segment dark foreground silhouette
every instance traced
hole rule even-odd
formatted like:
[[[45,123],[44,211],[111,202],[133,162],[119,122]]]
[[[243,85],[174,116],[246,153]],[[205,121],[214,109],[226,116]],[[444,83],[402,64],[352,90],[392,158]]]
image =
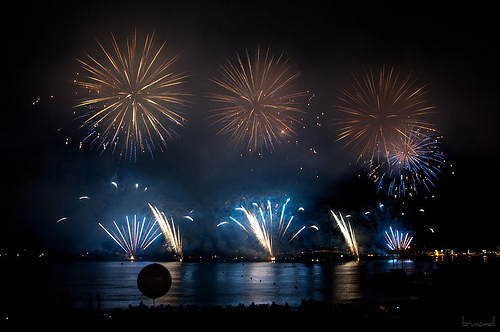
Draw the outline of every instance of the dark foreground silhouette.
[[[130,306],[126,309],[115,309],[108,311],[96,309],[53,309],[34,308],[18,311],[7,317],[3,316],[0,326],[0,331],[167,331],[174,329],[188,331],[213,328],[228,330],[257,329],[268,331],[272,329],[288,330],[309,329],[327,324],[335,330],[342,328],[366,328],[398,326],[409,330],[442,327],[448,330],[462,327],[464,322],[469,325],[475,323],[494,324],[495,317],[475,312],[466,316],[459,312],[440,308],[438,303],[430,303],[420,300],[402,300],[390,303],[359,303],[333,304],[304,299],[298,309],[292,309],[286,304],[256,304],[232,306],[216,306],[200,307],[192,305],[174,307],[166,306],[148,307],[141,302],[138,306]]]

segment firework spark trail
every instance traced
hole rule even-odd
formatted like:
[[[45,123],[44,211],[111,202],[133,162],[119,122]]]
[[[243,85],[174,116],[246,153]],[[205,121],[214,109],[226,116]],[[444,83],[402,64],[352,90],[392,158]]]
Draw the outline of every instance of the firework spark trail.
[[[406,250],[408,249],[413,238],[414,237],[410,236],[408,232],[400,232],[399,230],[393,231],[392,227],[390,227],[390,234],[391,232],[390,236],[386,230],[384,233],[387,243],[387,245],[390,250]]]
[[[121,230],[117,223],[113,221],[118,234],[113,231],[114,230],[108,231],[101,223],[97,223],[120,247],[123,250],[133,259],[141,252],[147,249],[161,234],[156,226],[157,222],[156,221],[152,222],[151,221],[146,224],[146,217],[140,222],[137,221],[136,215],[134,215],[132,226],[127,215],[126,220],[126,230],[124,225],[121,226]]]
[[[306,226],[302,226],[296,233],[294,233],[292,237],[289,241],[289,243],[297,236],[306,228]]]
[[[172,216],[170,222],[163,212],[159,212],[158,208],[148,203],[148,205],[153,213],[170,248],[172,252],[176,255],[182,260],[183,256],[182,247],[182,240],[180,232],[179,227],[176,228]]]
[[[246,223],[243,224],[233,217],[229,218],[243,229],[247,234],[252,235],[257,239],[262,248],[264,248],[272,260],[274,260],[276,242],[275,244],[273,240],[275,240],[279,243],[286,236],[294,216],[292,216],[288,219],[284,212],[290,199],[289,197],[283,205],[279,214],[279,219],[277,229],[274,228],[273,223],[273,219],[278,213],[278,205],[273,209],[270,201],[268,200],[265,206],[263,202],[260,206],[256,203],[252,204],[256,211],[251,212],[242,206],[235,210],[243,212],[246,218]],[[288,243],[289,243],[299,235],[307,226],[302,226],[300,229],[293,233]],[[217,227],[229,223],[225,221],[218,224]],[[304,210],[302,207],[298,210]]]
[[[398,141],[401,136],[405,136],[405,128],[424,129],[432,130],[432,126],[425,120],[424,116],[430,113],[434,107],[428,106],[424,98],[426,93],[424,86],[420,87],[416,86],[416,82],[411,75],[403,77],[392,68],[387,71],[383,65],[377,78],[370,69],[360,80],[354,76],[354,81],[351,85],[351,89],[341,90],[343,96],[339,98],[340,102],[336,109],[346,116],[336,122],[340,126],[338,140],[347,140],[346,145],[362,146],[358,161],[362,160],[378,161],[382,157],[389,159],[391,142]]]
[[[346,223],[343,218],[340,212],[339,213],[340,219],[337,217],[333,210],[331,210],[331,213],[335,219],[337,223],[337,224],[341,231],[352,255],[356,256],[359,260],[359,254],[358,247],[354,231],[353,231],[349,222]]]
[[[63,217],[59,219],[55,222],[58,223],[59,223],[65,220],[71,219],[68,217]]]
[[[261,246],[269,253],[270,257],[274,257],[272,247],[272,240],[270,236],[265,223],[265,219],[261,219],[261,222],[258,221],[257,216],[248,212],[244,207],[240,207],[240,208],[235,209],[243,212],[247,218],[249,224],[249,228],[252,233],[256,238]],[[234,221],[244,229],[248,233],[250,233],[244,226],[233,218],[230,218]],[[264,218],[262,213],[262,209],[259,209],[261,213],[261,217]]]
[[[295,99],[306,95],[306,93],[291,91],[299,73],[291,74],[288,60],[284,60],[282,54],[278,57],[269,54],[269,48],[263,56],[258,48],[253,62],[246,50],[246,61],[237,54],[237,63],[233,64],[228,60],[226,65],[220,65],[220,78],[215,78],[211,81],[225,90],[225,94],[211,94],[212,101],[218,102],[227,106],[213,110],[215,120],[213,124],[223,124],[217,134],[230,134],[230,144],[234,145],[237,149],[244,148],[251,153],[262,153],[264,148],[270,152],[275,151],[275,144],[279,144],[285,139],[296,134],[293,128],[294,124],[299,122],[299,115],[304,112],[299,108]]]
[[[399,141],[395,141],[392,145],[388,161],[385,161],[378,165],[371,162],[367,162],[368,176],[377,182],[377,191],[380,191],[383,187],[387,187],[387,195],[405,196],[407,192],[419,194],[419,187],[423,187],[428,193],[435,186],[435,182],[439,180],[438,175],[441,171],[441,167],[445,162],[443,153],[439,151],[439,137],[434,136],[434,131],[428,131],[425,133],[421,130],[408,129]]]
[[[185,118],[178,112],[173,109],[186,103],[182,97],[188,95],[176,91],[177,87],[185,82],[187,77],[184,73],[176,74],[170,71],[171,66],[180,56],[176,56],[161,62],[164,42],[156,51],[153,46],[153,34],[147,35],[143,46],[138,45],[136,32],[126,43],[125,53],[111,33],[112,51],[108,51],[98,40],[97,42],[105,56],[106,61],[100,62],[90,55],[86,61],[77,59],[88,76],[81,80],[74,80],[75,84],[84,88],[91,95],[78,103],[75,108],[84,107],[91,110],[80,117],[86,118],[81,127],[88,127],[88,134],[81,142],[90,141],[90,145],[96,145],[101,154],[109,148],[114,154],[118,149],[120,157],[136,160],[137,154],[148,152],[153,159],[153,151],[157,149],[164,153],[167,146],[166,140],[177,136],[172,126],[184,126]]]

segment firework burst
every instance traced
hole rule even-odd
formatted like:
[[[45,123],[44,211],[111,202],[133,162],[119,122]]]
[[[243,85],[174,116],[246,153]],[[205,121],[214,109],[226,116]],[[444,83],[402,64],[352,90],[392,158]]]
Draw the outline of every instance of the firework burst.
[[[406,136],[405,129],[412,128],[416,130],[420,128],[432,129],[424,117],[433,110],[434,106],[429,106],[424,98],[426,93],[423,86],[417,86],[416,81],[411,75],[404,77],[392,68],[387,71],[383,65],[378,76],[370,70],[360,79],[354,76],[354,80],[351,84],[351,89],[341,90],[342,95],[337,110],[346,116],[336,122],[340,127],[338,140],[347,140],[346,145],[360,146],[361,150],[358,160],[378,162],[381,157],[389,160],[390,154],[390,149],[392,142],[398,142],[402,136]]]
[[[445,164],[444,155],[440,150],[440,143],[439,138],[434,135],[435,131],[420,129],[407,129],[399,140],[392,143],[389,152],[389,156],[388,160],[378,164],[368,161],[366,165],[368,169],[368,176],[377,182],[377,192],[384,188],[389,196],[405,196],[408,192],[411,196],[412,193],[418,194],[421,188],[428,192],[434,187],[436,182],[439,180],[438,176],[441,172],[441,166]]]
[[[290,200],[289,197],[280,209],[278,203],[273,207],[268,199],[267,205],[263,204],[252,203],[253,209],[250,211],[242,206],[235,210],[243,212],[246,218],[246,222],[241,222],[231,216],[230,219],[244,230],[249,235],[255,237],[259,244],[268,253],[271,260],[275,259],[275,253],[277,246],[281,245],[281,241],[289,237],[288,243],[294,240],[307,226],[302,226],[294,232],[288,232],[295,216],[285,213],[287,205]],[[222,222],[217,225],[218,227],[230,222]],[[303,211],[303,208],[298,209]]]
[[[161,234],[156,221],[153,222],[149,221],[146,225],[146,218],[138,222],[135,214],[131,223],[127,215],[126,220],[126,229],[124,225],[118,226],[114,220],[113,223],[118,233],[116,233],[112,230],[108,231],[101,223],[98,223],[101,228],[128,254],[130,259],[135,259],[140,252],[146,250]]]
[[[159,60],[164,58],[162,53],[165,43],[158,48],[154,47],[153,34],[147,35],[143,44],[138,43],[136,33],[126,41],[126,47],[120,46],[112,33],[111,38],[112,50],[108,50],[97,40],[105,59],[101,61],[88,54],[88,60],[77,60],[87,75],[81,80],[74,80],[75,84],[85,89],[89,96],[76,103],[76,108],[85,108],[86,112],[80,117],[85,119],[81,127],[88,128],[88,134],[82,141],[81,145],[88,141],[102,153],[107,150],[129,160],[136,159],[137,154],[149,153],[153,159],[154,150],[166,151],[167,140],[177,136],[174,127],[184,126],[186,119],[175,109],[184,104],[183,97],[187,95],[178,91],[178,86],[185,82],[187,76],[183,73],[176,74],[170,69],[180,56],[175,56],[166,60]]]
[[[179,227],[176,228],[172,217],[168,220],[164,213],[159,211],[157,207],[147,203],[153,213],[155,218],[158,223],[163,234],[167,242],[168,247],[169,247],[173,254],[177,256],[182,260],[183,255],[182,248],[182,240],[180,232]]]
[[[346,224],[341,213],[339,213],[339,217],[333,212],[335,211],[330,210],[330,211],[337,223],[337,224],[341,231],[347,244],[352,255],[353,255],[359,259],[359,252],[355,234],[351,226],[349,220]]]
[[[269,49],[264,53],[257,49],[253,62],[247,50],[246,59],[242,59],[237,53],[237,63],[231,63],[228,59],[227,64],[220,66],[220,77],[211,80],[226,91],[222,94],[211,94],[212,101],[218,102],[227,106],[213,110],[214,125],[222,124],[222,128],[216,134],[230,134],[230,144],[239,149],[245,149],[251,153],[262,153],[264,149],[270,152],[275,151],[275,146],[292,135],[296,135],[294,125],[300,121],[299,117],[302,112],[295,99],[307,95],[304,93],[291,91],[299,73],[292,74],[287,60],[283,59],[283,55],[276,57],[269,54]]]

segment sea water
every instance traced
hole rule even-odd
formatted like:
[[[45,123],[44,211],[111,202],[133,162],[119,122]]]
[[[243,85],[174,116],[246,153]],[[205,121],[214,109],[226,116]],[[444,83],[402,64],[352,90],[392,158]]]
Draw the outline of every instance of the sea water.
[[[172,286],[166,295],[156,300],[156,305],[169,305],[174,306],[195,304],[199,306],[251,304],[267,303],[288,304],[291,308],[300,306],[302,299],[319,301],[350,302],[366,299],[373,295],[370,290],[371,281],[374,275],[387,272],[394,267],[394,262],[388,259],[372,261],[364,261],[334,262],[331,267],[329,263],[247,262],[159,262],[170,271],[172,278]],[[152,262],[140,261],[76,261],[48,262],[4,264],[0,286],[0,295],[4,306],[40,306],[111,309],[116,308],[126,308],[129,304],[137,305],[142,301],[147,305],[152,305],[152,300],[145,297],[137,288],[137,277],[141,269]],[[402,264],[407,274],[436,269],[438,264],[434,261],[416,262],[407,260]],[[397,262],[397,267],[401,267],[401,262]]]

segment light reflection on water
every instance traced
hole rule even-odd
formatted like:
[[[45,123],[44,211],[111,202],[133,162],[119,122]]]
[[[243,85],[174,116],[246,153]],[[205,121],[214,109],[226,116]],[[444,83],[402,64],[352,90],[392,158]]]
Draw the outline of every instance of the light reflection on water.
[[[341,302],[352,301],[357,300],[361,298],[360,283],[360,263],[357,261],[350,261],[352,262],[347,262],[341,265],[335,265],[333,268],[333,296],[335,302]]]
[[[256,303],[275,303],[282,304],[288,302],[291,307],[299,307],[302,299],[312,299],[320,301],[329,301],[332,295],[335,302],[348,302],[363,299],[363,281],[371,278],[374,273],[386,272],[394,266],[392,260],[380,260],[382,261],[338,262],[332,266],[332,279],[330,279],[330,264],[312,263],[285,263],[255,262],[236,263],[190,262],[172,262],[160,263],[169,269],[173,280],[171,289],[166,295],[156,300],[156,305],[169,304],[173,306],[195,304],[200,306],[213,305],[232,305]],[[35,299],[40,304],[53,306],[96,307],[99,301],[103,309],[124,308],[131,304],[137,306],[141,300],[147,305],[151,305],[152,301],[141,294],[137,287],[137,275],[143,267],[151,263],[142,261],[122,262],[76,261],[78,262],[48,262],[34,266],[18,268],[10,276],[11,280],[2,280],[4,286],[11,284],[18,288],[10,300],[16,301],[15,297]],[[404,267],[409,273],[422,269],[433,269],[433,262],[417,263],[405,260]],[[399,268],[400,260],[394,265]]]
[[[302,298],[324,300],[324,280],[325,266],[317,264],[313,265],[284,263],[273,264],[268,262],[236,263],[163,263],[171,272],[173,279],[173,285],[167,295],[157,300],[157,304],[173,304],[224,305],[231,304],[270,303],[274,301],[278,303],[288,302],[291,306],[299,306]]]

